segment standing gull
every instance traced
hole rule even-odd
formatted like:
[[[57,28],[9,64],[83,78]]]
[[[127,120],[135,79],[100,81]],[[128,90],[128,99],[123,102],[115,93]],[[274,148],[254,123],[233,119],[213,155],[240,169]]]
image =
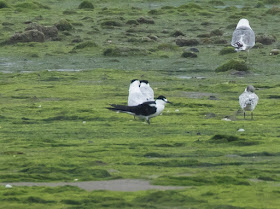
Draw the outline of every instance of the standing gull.
[[[144,102],[144,100],[142,92],[140,90],[140,81],[138,79],[134,79],[133,81],[132,79],[129,89],[128,102],[128,106],[135,106],[140,104]]]
[[[248,51],[249,53],[249,49],[251,49],[255,44],[255,34],[251,27],[250,28],[249,21],[246,19],[240,19],[240,21],[238,23],[236,28],[233,33],[231,44],[234,47],[237,52],[242,51]]]
[[[152,88],[150,86],[149,82],[146,80],[141,80],[140,83],[140,90],[142,93],[145,100],[146,101],[154,101],[154,92]]]
[[[251,85],[248,85],[244,92],[239,96],[239,103],[241,107],[244,112],[244,120],[245,118],[245,112],[247,111],[251,111],[251,119],[253,119],[253,111],[255,108],[257,104],[259,99],[257,95],[253,92],[255,92],[255,88]]]

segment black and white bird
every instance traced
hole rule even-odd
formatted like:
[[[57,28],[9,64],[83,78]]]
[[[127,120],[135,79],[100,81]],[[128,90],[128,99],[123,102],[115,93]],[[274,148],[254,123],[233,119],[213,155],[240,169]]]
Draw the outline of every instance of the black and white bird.
[[[250,28],[249,21],[246,19],[240,19],[235,30],[234,31],[232,37],[231,45],[234,47],[237,52],[242,51],[248,51],[249,53],[249,49],[251,49],[255,44],[255,34],[251,27]]]
[[[154,92],[152,88],[150,86],[149,82],[146,80],[141,80],[140,83],[140,91],[142,92],[144,100],[147,101],[154,101]]]
[[[143,103],[144,102],[145,102],[143,95],[140,89],[140,81],[137,79],[135,79],[131,81],[129,89],[128,102],[128,106],[135,106]]]
[[[165,107],[166,103],[171,103],[163,96],[159,96],[155,101],[151,101],[145,102],[141,104],[134,106],[118,105],[114,104],[110,105],[113,107],[106,108],[113,111],[114,111],[126,113],[136,116],[140,118],[145,119],[150,125],[150,118],[156,117],[157,116],[162,113]]]
[[[253,111],[255,108],[258,102],[259,98],[255,93],[255,89],[252,85],[248,85],[245,90],[239,97],[239,102],[240,106],[244,112],[244,120],[245,118],[246,111],[251,111],[251,119],[253,119]]]

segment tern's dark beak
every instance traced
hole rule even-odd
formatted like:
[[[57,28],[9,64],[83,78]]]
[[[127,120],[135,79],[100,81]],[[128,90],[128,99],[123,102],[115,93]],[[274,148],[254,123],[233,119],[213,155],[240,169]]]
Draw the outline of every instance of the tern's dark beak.
[[[174,104],[172,102],[168,101],[165,103]]]

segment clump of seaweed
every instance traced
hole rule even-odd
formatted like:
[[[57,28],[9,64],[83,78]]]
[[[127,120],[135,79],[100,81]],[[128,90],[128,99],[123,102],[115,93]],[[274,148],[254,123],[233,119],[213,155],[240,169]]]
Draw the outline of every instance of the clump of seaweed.
[[[29,10],[38,9],[49,9],[51,8],[38,2],[34,2],[36,1],[32,2],[25,2],[16,4],[15,7],[19,9],[31,9]]]
[[[8,8],[8,6],[6,2],[2,1],[0,1],[0,9],[4,8]]]
[[[91,41],[86,41],[84,42],[79,44],[74,47],[73,50],[81,49],[93,47],[97,47],[98,46],[95,42]]]
[[[276,40],[276,38],[274,36],[270,35],[262,35],[264,34],[256,36],[256,42],[257,42],[261,43],[265,45],[269,45],[275,42]]]
[[[119,27],[123,25],[121,23],[114,20],[107,20],[101,23],[102,28],[103,27],[107,27],[110,26],[108,27],[112,26]]]
[[[78,8],[81,9],[94,9],[94,5],[89,1],[86,1],[86,0],[82,2],[81,3]]]
[[[249,67],[244,60],[238,59],[232,59],[230,60],[218,67],[217,67],[215,71],[218,72],[223,72],[232,70],[241,71],[249,71],[250,69]]]
[[[278,7],[273,7],[270,9],[268,9],[266,13],[272,15],[278,15],[280,12],[280,8]]]
[[[186,46],[194,46],[199,44],[199,41],[195,39],[177,39],[176,42],[177,45],[181,47]]]
[[[217,144],[224,143],[234,143],[236,145],[243,146],[247,146],[259,144],[259,142],[255,141],[246,140],[246,139],[235,136],[230,135],[226,135],[216,134],[218,135],[214,135],[209,141],[213,143],[219,143]]]
[[[210,36],[222,36],[224,32],[223,31],[219,29],[214,29],[216,30],[212,30],[210,33]]]
[[[69,31],[73,29],[73,27],[71,23],[67,20],[63,19],[64,20],[61,20],[57,23],[55,25],[59,31]]]
[[[197,58],[198,57],[196,53],[190,51],[186,51],[182,53],[184,54],[180,55],[185,58]]]
[[[216,0],[213,0],[209,1],[209,4],[217,6],[224,6],[225,5],[223,1]]]
[[[224,47],[219,53],[221,55],[229,54],[234,53],[236,53],[235,49],[233,47],[229,46],[228,47]]]
[[[280,0],[264,0],[263,3],[268,4],[279,4],[280,2]]]

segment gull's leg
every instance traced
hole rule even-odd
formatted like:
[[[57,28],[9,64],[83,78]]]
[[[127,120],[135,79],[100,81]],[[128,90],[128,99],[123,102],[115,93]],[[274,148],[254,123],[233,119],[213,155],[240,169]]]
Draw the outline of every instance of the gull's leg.
[[[245,110],[244,112],[244,121],[245,119]]]
[[[150,122],[148,117],[147,122],[150,126]]]
[[[251,112],[251,120],[253,120],[253,112]]]

